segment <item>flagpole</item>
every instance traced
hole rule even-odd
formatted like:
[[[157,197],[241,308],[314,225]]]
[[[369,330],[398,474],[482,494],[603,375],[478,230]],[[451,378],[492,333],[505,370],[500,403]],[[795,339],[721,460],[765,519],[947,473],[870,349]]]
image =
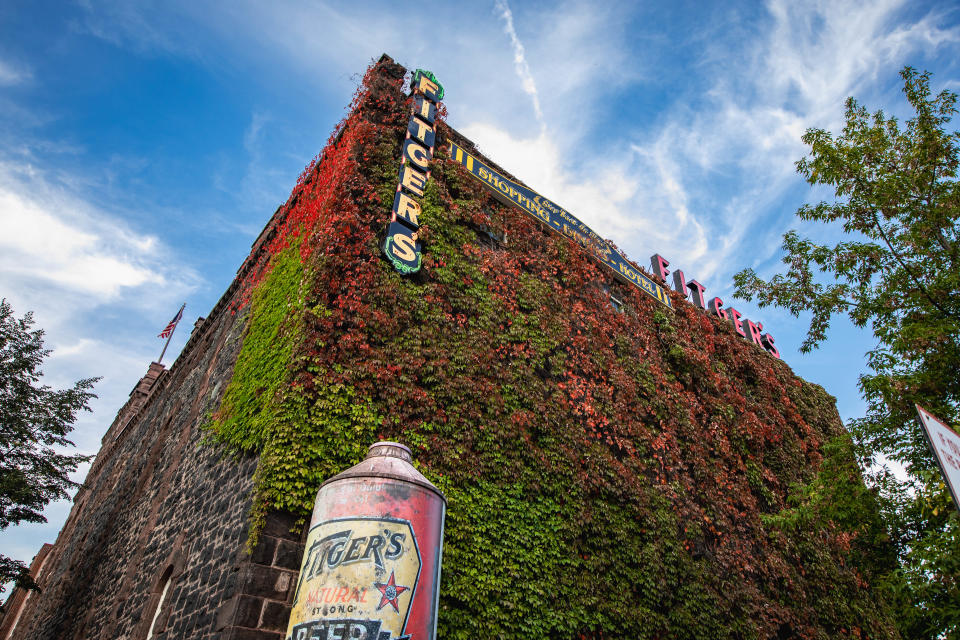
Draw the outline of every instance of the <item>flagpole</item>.
[[[176,328],[177,327],[182,316],[180,315],[185,308],[185,304],[184,302],[178,314],[179,318],[170,333],[164,346],[157,363],[160,365],[171,340]]]

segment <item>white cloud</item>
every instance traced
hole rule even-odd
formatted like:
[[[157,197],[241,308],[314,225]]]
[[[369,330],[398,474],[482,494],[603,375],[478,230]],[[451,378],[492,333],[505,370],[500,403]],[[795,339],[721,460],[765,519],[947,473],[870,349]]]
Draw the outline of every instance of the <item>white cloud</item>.
[[[158,243],[156,237],[136,234],[117,222],[94,214],[85,203],[62,192],[57,192],[30,168],[3,163],[0,167],[0,225],[5,231],[0,237],[0,269],[5,283],[33,287],[51,287],[86,296],[93,302],[105,302],[116,298],[124,288],[138,287],[147,284],[166,285],[164,269],[157,269]]]
[[[426,39],[410,37],[409,32],[387,10],[363,4],[344,5],[287,1],[264,3],[247,0],[215,0],[205,3],[176,0],[167,2],[115,0],[80,1],[85,13],[79,29],[118,46],[143,53],[186,57],[214,67],[244,68],[245,73],[266,72],[275,65],[285,65],[284,71],[321,71],[315,75],[329,84],[331,69],[352,69],[337,79],[349,84],[350,76],[386,49],[373,50],[389,44],[391,51],[409,50],[411,43],[419,43],[421,49],[429,49]]]
[[[768,7],[774,20],[760,71],[767,71],[766,92],[770,99],[781,101],[788,96],[795,97],[800,111],[818,117],[837,112],[838,103],[849,95],[860,93],[882,74],[886,74],[908,61],[907,57],[921,50],[931,50],[945,44],[960,42],[960,34],[956,29],[944,30],[937,27],[938,15],[932,12],[913,22],[898,24],[901,11],[909,5],[903,0],[883,0],[867,3],[841,2],[793,3],[782,0],[770,0]]]
[[[78,5],[85,10],[84,16],[74,27],[79,31],[97,37],[115,45],[129,48],[140,53],[171,53],[197,58],[201,49],[189,32],[186,12],[174,3],[146,1],[94,2],[87,0],[78,0]]]
[[[47,368],[47,374],[67,385],[77,378],[103,374],[126,360],[122,352],[130,346],[126,341],[139,332],[144,321],[157,324],[202,282],[194,271],[179,262],[156,236],[135,231],[117,215],[93,205],[70,185],[85,184],[84,180],[61,180],[31,166],[0,158],[0,295],[10,300],[19,315],[34,310],[37,325],[46,331],[49,344],[56,349],[54,360],[62,364]],[[100,367],[88,369],[83,363],[100,362]],[[98,417],[101,424],[113,418]],[[139,370],[150,355],[140,360]],[[124,387],[131,381],[123,378]]]
[[[32,77],[31,71],[22,65],[18,65],[7,60],[0,59],[0,86],[11,86],[16,85],[28,80]]]
[[[53,352],[42,364],[43,383],[57,389],[71,388],[79,378],[102,377],[93,388],[98,397],[90,401],[91,412],[79,412],[70,437],[79,453],[94,454],[99,448],[102,435],[150,362],[158,356],[162,342],[154,338],[181,300],[197,287],[199,279],[193,271],[171,260],[169,252],[155,236],[134,231],[110,213],[96,207],[61,182],[30,166],[0,160],[0,296],[10,300],[17,318],[34,311],[34,328],[43,329],[45,346]],[[4,536],[3,543],[11,547],[32,533],[52,542],[70,504],[58,502],[44,510],[51,523],[20,528]],[[189,332],[182,327],[172,346],[172,354],[184,343]],[[32,549],[18,549],[18,557],[29,558]],[[87,465],[73,476],[82,481]]]
[[[279,170],[265,159],[264,146],[270,143],[266,128],[272,124],[273,118],[267,111],[256,111],[251,114],[250,122],[243,134],[243,146],[247,155],[245,172],[240,184],[240,198],[248,207],[262,211],[268,211],[275,207],[289,189],[287,182],[291,177]],[[261,220],[254,227],[247,230],[250,235],[256,236],[261,229]],[[233,223],[227,223],[236,228],[242,228]]]
[[[96,346],[96,341],[86,338],[81,338],[72,344],[60,345],[56,346],[57,355],[61,357],[68,357],[80,355],[87,353]]]
[[[536,119],[543,130],[545,126],[536,85],[527,62],[524,47],[517,35],[514,25],[512,12],[506,0],[495,0],[495,6],[504,22],[504,31],[509,37],[513,52],[513,60],[516,73],[521,83],[523,91],[530,97]]]
[[[578,106],[559,109],[544,103],[546,134],[536,137],[512,135],[507,124],[492,125],[487,119],[460,126],[489,156],[546,196],[564,205],[643,264],[654,250],[670,256],[675,265],[695,273],[700,280],[715,279],[714,288],[728,288],[730,275],[747,260],[764,261],[776,251],[781,240],[778,225],[758,224],[771,216],[787,221],[790,212],[770,212],[787,190],[801,185],[792,165],[805,151],[799,138],[809,126],[837,126],[845,97],[863,93],[907,61],[907,56],[958,42],[956,30],[941,30],[933,13],[908,23],[900,16],[906,3],[896,0],[873,3],[791,3],[784,0],[771,0],[761,38],[744,42],[735,32],[727,39],[703,35],[713,43],[703,51],[703,84],[691,83],[690,95],[680,94],[672,109],[658,122],[638,124],[619,133],[624,145],[595,150],[583,141],[595,119],[583,117],[597,111],[583,104],[583,95],[603,99],[611,67],[589,57],[587,65],[570,74],[556,73],[555,91],[549,91],[551,73],[537,75],[540,94]],[[577,36],[565,46],[581,55],[575,42],[590,41],[600,54],[620,63],[629,49],[618,39],[617,14],[579,22],[573,29],[562,16],[553,21]],[[542,66],[549,69],[559,48],[550,30],[529,35],[524,59],[535,72]],[[564,5],[567,13],[578,14],[578,5]],[[736,29],[740,18],[727,16]],[[723,28],[713,24],[711,34]],[[617,191],[606,191],[616,182]]]
[[[90,402],[91,412],[79,412],[70,438],[76,445],[76,453],[93,454],[99,449],[101,437],[150,361],[157,357],[162,342],[153,337],[176,308],[176,304],[200,283],[196,273],[171,259],[170,253],[156,236],[135,231],[113,214],[91,204],[75,187],[89,183],[83,176],[51,176],[35,167],[0,157],[0,296],[9,300],[17,317],[34,311],[34,329],[44,329],[44,345],[53,351],[42,365],[43,383],[57,389],[70,388],[79,378],[103,377],[93,388],[98,397]],[[36,550],[37,540],[53,541],[71,505],[59,500],[43,510],[50,523],[22,525],[2,533],[2,543],[12,556],[28,560]],[[174,341],[173,352],[187,340],[183,329]],[[71,477],[80,482],[90,466],[85,464]]]

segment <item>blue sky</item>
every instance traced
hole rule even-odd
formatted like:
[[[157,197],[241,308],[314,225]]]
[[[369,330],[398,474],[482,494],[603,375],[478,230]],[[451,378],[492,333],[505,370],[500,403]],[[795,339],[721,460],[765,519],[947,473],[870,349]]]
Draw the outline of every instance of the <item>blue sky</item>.
[[[103,376],[92,412],[81,417],[74,435],[80,451],[95,454],[101,436],[163,342],[155,337],[184,301],[188,309],[164,362],[169,365],[187,339],[194,320],[208,312],[229,283],[259,231],[340,119],[365,68],[384,51],[406,66],[431,69],[445,86],[450,123],[477,143],[483,152],[541,193],[567,208],[642,264],[656,251],[774,334],[784,359],[801,375],[834,393],[844,420],[863,410],[855,384],[871,337],[838,320],[827,343],[814,354],[798,354],[808,319],[730,299],[733,273],[750,265],[766,276],[777,270],[781,235],[792,226],[823,242],[837,239],[832,230],[798,225],[793,216],[799,204],[831,195],[810,188],[795,174],[793,163],[806,152],[799,138],[808,126],[838,129],[847,95],[895,114],[907,115],[897,70],[907,64],[934,72],[934,87],[960,91],[960,10],[948,3],[890,0],[866,2],[770,2],[528,3],[501,0],[461,3],[191,2],[5,0],[0,6],[0,291],[19,315],[30,309],[54,351],[45,368],[47,384],[63,387],[82,377]],[[25,525],[0,533],[1,552],[28,561],[43,541],[53,542],[70,508],[66,502],[49,506],[45,525]]]

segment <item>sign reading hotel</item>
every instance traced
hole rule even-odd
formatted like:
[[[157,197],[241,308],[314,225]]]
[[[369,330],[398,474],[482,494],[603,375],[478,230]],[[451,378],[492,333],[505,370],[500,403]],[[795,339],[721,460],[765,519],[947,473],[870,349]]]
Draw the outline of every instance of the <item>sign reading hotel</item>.
[[[422,197],[430,174],[429,163],[433,155],[436,136],[435,131],[436,103],[443,98],[443,89],[431,72],[417,69],[411,81],[411,87],[414,94],[414,104],[402,149],[398,184],[392,210],[391,220],[388,226],[382,250],[395,269],[402,274],[411,274],[419,271],[422,261],[422,247],[418,239],[420,204],[415,198]]]
[[[919,415],[922,429],[933,452],[954,501],[955,506],[960,510],[960,436],[941,420],[918,405],[915,405]]]
[[[643,274],[605,240],[581,221],[563,208],[526,187],[507,178],[487,165],[452,141],[449,146],[451,159],[461,164],[475,177],[482,181],[499,201],[516,206],[554,230],[572,238],[588,250],[601,262],[613,270],[618,277],[629,282],[668,307],[672,306],[669,297],[663,287]]]

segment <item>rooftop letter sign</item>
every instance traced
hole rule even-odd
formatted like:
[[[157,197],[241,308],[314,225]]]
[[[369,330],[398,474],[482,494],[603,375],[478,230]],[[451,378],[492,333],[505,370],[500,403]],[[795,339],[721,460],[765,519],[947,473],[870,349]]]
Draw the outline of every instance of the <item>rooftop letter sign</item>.
[[[436,103],[443,97],[443,89],[436,80],[432,73],[418,69],[411,80],[411,86],[414,96],[414,105],[402,149],[398,184],[392,210],[392,214],[382,249],[384,254],[398,272],[405,274],[415,273],[420,269],[422,258],[422,248],[418,238],[420,204],[414,197],[422,197],[429,177],[429,163],[432,158],[435,142]]]
[[[954,501],[955,506],[960,510],[960,436],[941,420],[918,405],[915,405],[919,414],[921,426],[943,475]]]
[[[722,320],[728,320],[732,325],[735,332],[741,337],[759,346],[776,358],[780,358],[780,352],[776,346],[774,337],[769,333],[762,333],[764,324],[744,318],[742,313],[733,307],[724,308],[722,299],[716,296],[708,299],[703,296],[707,288],[695,279],[687,281],[683,271],[674,269],[673,274],[674,289],[681,295],[689,298],[693,305],[701,310]],[[671,263],[657,253],[651,256],[651,273],[666,284],[671,273],[667,268]]]
[[[505,177],[451,141],[449,146],[451,159],[464,166],[470,174],[479,179],[502,203],[516,206],[553,230],[572,238],[591,252],[594,257],[611,269],[617,277],[630,283],[668,307],[672,306],[669,296],[663,287],[643,274],[605,240],[581,221],[563,208],[526,187]]]

